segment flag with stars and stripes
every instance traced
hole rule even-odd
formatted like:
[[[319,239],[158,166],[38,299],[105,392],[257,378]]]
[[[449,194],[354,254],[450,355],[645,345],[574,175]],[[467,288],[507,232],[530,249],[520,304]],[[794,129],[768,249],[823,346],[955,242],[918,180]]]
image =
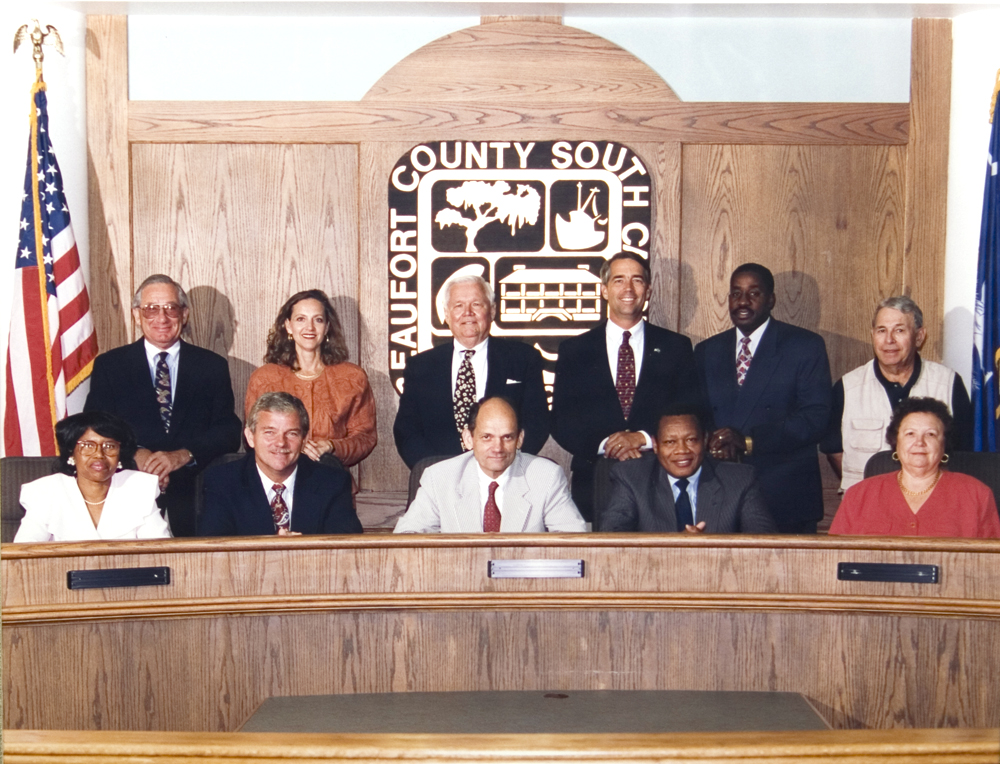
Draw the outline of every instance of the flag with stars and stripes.
[[[44,81],[39,77],[32,90],[33,107],[30,116],[30,139],[14,270],[14,285],[7,361],[4,424],[5,455],[47,456],[57,454],[53,424],[66,415],[67,396],[89,377],[98,350],[86,285],[73,233],[58,165],[50,141]]]
[[[1000,177],[997,172],[1000,159],[1000,119],[994,118],[992,126],[987,165],[978,263],[973,358],[972,397],[974,412],[974,447],[976,451],[996,452],[1000,401],[998,394],[998,364],[1000,360]]]

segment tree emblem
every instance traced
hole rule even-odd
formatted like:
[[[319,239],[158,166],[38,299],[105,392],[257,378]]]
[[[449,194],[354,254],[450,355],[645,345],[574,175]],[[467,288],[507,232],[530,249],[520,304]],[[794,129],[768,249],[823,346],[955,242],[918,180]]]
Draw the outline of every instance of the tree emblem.
[[[448,189],[446,193],[447,202],[454,208],[441,209],[434,218],[440,229],[454,224],[465,228],[466,253],[476,253],[475,239],[481,229],[493,222],[501,222],[509,225],[512,235],[527,222],[534,226],[537,222],[541,204],[539,193],[528,185],[518,184],[516,190],[510,194],[511,185],[502,180],[492,183],[481,181],[466,181],[460,186]],[[460,210],[472,208],[476,218],[466,218]]]

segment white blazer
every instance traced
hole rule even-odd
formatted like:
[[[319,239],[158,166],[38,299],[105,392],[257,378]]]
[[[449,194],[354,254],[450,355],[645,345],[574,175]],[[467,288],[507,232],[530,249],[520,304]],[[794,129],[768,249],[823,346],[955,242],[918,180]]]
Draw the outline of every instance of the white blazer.
[[[504,490],[504,506],[500,507],[501,515],[500,533],[584,532],[587,526],[571,497],[567,481],[561,467],[548,459],[519,452],[508,470],[511,474]],[[471,451],[462,455],[432,465],[423,472],[417,494],[407,511],[394,528],[396,533],[440,532],[445,533],[483,533],[478,473],[480,468]]]
[[[55,542],[168,538],[172,535],[155,501],[159,493],[157,476],[132,470],[123,470],[114,474],[98,525],[95,527],[74,477],[60,473],[47,476],[23,485],[20,494],[20,502],[26,512],[13,542]]]

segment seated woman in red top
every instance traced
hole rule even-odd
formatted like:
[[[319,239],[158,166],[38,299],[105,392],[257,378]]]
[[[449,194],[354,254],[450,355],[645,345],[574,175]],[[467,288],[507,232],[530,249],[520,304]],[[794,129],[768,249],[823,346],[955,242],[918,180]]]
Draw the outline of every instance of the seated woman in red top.
[[[883,474],[866,479],[847,490],[830,529],[830,534],[859,535],[1000,538],[1000,519],[993,494],[989,487],[973,477],[943,469],[948,460],[946,446],[951,430],[952,418],[945,403],[934,399],[917,397],[905,400],[896,408],[886,434],[901,467],[899,472]]]

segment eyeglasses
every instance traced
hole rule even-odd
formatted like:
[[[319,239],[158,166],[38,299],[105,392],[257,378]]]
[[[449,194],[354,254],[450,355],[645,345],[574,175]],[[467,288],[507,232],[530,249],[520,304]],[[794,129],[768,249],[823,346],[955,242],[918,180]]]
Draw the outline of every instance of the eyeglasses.
[[[95,453],[99,447],[103,454],[109,456],[117,456],[120,452],[121,448],[121,444],[115,441],[104,441],[99,444],[93,441],[82,440],[77,442],[76,446],[80,451],[82,455],[87,456]]]
[[[152,304],[143,305],[139,309],[144,318],[151,319],[157,317],[161,312],[170,318],[177,318],[181,316],[183,308],[177,304],[173,303],[169,303],[164,305]]]

